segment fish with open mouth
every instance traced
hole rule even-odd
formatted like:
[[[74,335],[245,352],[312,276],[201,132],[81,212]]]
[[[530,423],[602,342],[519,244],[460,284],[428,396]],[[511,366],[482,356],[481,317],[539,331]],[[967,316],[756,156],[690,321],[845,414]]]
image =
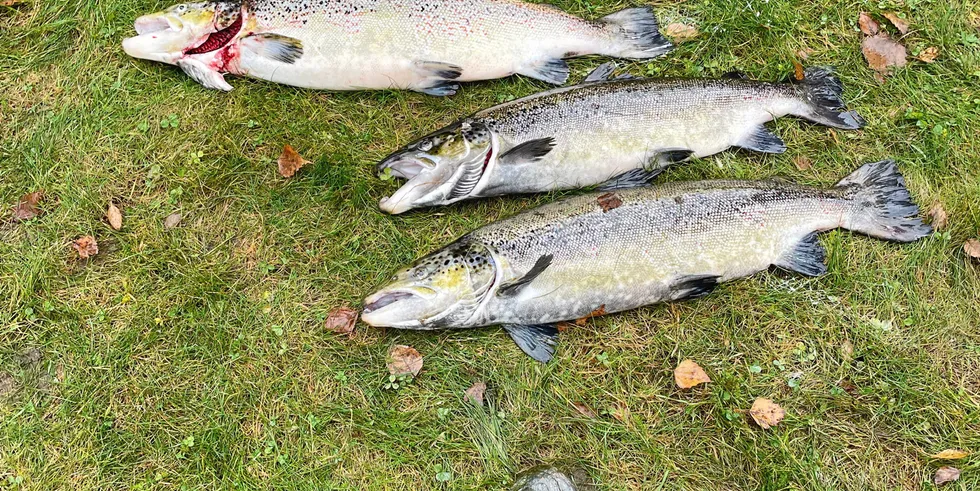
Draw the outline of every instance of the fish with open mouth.
[[[393,215],[421,207],[443,205],[474,198],[586,187],[606,183],[606,189],[634,185],[650,179],[668,165],[717,153],[733,146],[766,153],[784,153],[785,143],[763,125],[776,118],[791,115],[834,128],[851,129],[862,128],[864,121],[855,111],[844,111],[841,82],[828,67],[810,67],[800,83],[768,83],[735,78],[707,79],[652,79],[632,78],[608,80],[614,67],[608,64],[598,68],[579,85],[551,90],[486,109],[415,141],[384,159],[377,167],[377,172],[408,180],[394,194],[379,201],[381,209]]]
[[[545,4],[533,4],[512,0],[247,0],[177,4],[163,11],[138,18],[134,23],[138,35],[124,40],[123,48],[130,56],[177,65],[192,78],[210,89],[231,90],[223,75],[229,73],[307,88],[342,90],[402,88],[440,96],[455,94],[459,82],[500,78],[516,73],[554,84],[565,83],[569,70],[562,58],[593,54],[632,59],[648,59],[664,54],[673,47],[659,32],[657,21],[650,7],[629,8],[590,22]]]
[[[556,322],[623,311],[659,302],[673,301],[705,295],[720,283],[753,274],[774,266],[812,276],[826,273],[825,252],[816,234],[839,227],[890,241],[911,242],[928,234],[931,228],[922,222],[895,162],[888,160],[864,165],[829,189],[810,188],[779,181],[717,181],[679,182],[600,193],[588,193],[551,203],[475,230],[398,272],[384,288],[366,298],[361,319],[369,325],[417,330],[473,328],[500,324],[529,356],[546,363],[553,355],[557,337]]]

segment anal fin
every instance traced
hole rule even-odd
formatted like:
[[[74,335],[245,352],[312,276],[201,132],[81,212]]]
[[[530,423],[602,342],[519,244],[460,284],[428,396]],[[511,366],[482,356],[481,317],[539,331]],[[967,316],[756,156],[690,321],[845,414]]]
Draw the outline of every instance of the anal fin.
[[[718,284],[720,276],[716,275],[686,275],[678,278],[670,285],[670,289],[669,300],[673,301],[697,298],[706,295],[712,291]]]
[[[785,142],[765,127],[760,125],[750,132],[739,142],[736,145],[743,148],[764,153],[774,153],[772,154],[784,153],[787,149]]]
[[[534,359],[539,362],[546,363],[552,359],[557,344],[558,330],[555,325],[551,324],[521,325],[512,324],[502,326],[515,342],[521,350]]]
[[[185,74],[205,87],[210,89],[226,91],[230,91],[234,88],[224,80],[223,74],[215,70],[206,64],[198,60],[187,57],[181,59],[176,62],[177,66],[183,70]]]
[[[827,268],[824,263],[826,256],[826,250],[819,242],[817,238],[817,232],[813,232],[803,237],[803,239],[776,261],[774,265],[783,269],[800,273],[809,276],[819,276],[827,272]]]
[[[250,51],[261,57],[288,64],[294,64],[304,53],[302,41],[286,36],[271,34],[255,34],[244,37],[241,41],[241,47]]]
[[[586,83],[606,81],[610,80],[617,66],[614,62],[607,62],[600,65],[593,70],[583,79],[581,83]]]
[[[453,95],[458,91],[460,86],[455,80],[459,78],[462,74],[463,69],[456,65],[440,62],[419,60],[414,62],[414,66],[422,81],[418,90],[426,94],[436,96],[448,96]]]
[[[566,62],[560,59],[554,58],[550,58],[539,61],[535,63],[526,65],[517,71],[517,73],[549,83],[559,85],[564,84],[567,80],[569,76],[569,68]]]

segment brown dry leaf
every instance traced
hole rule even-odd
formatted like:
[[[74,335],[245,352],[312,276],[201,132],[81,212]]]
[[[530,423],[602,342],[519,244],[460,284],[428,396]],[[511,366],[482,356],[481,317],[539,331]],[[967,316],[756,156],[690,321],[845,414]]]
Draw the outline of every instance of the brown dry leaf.
[[[691,359],[685,359],[674,369],[674,377],[676,385],[682,389],[686,389],[694,387],[701,384],[711,382],[711,380],[701,367]]]
[[[586,417],[595,419],[596,415],[586,404],[579,402],[576,403],[573,403],[573,407],[575,408],[577,412]]]
[[[933,63],[939,55],[940,51],[938,47],[927,47],[918,54],[917,59],[923,62],[928,63]]]
[[[5,7],[11,7],[22,4],[26,3],[26,0],[0,0],[0,6]]]
[[[477,381],[469,388],[464,393],[464,400],[478,406],[483,406],[484,402],[484,397],[487,387],[484,381]]]
[[[934,476],[934,482],[936,486],[941,486],[959,479],[960,475],[960,470],[954,467],[944,466],[937,470]]]
[[[890,21],[902,35],[908,33],[910,26],[908,22],[898,16],[897,12],[887,12],[882,15]]]
[[[391,374],[397,376],[411,374],[414,378],[421,371],[423,364],[423,357],[418,351],[411,347],[404,345],[395,345],[389,353],[389,360],[387,364],[388,369]]]
[[[664,30],[664,34],[677,44],[682,43],[695,38],[700,34],[696,27],[681,23],[672,23],[667,25]]]
[[[106,217],[108,222],[113,229],[117,231],[121,230],[122,224],[122,215],[120,210],[111,202],[107,210]]]
[[[763,429],[767,429],[780,423],[785,416],[785,410],[769,399],[760,397],[755,400],[749,412],[753,420]]]
[[[969,456],[969,452],[957,449],[947,449],[935,454],[930,456],[935,459],[950,460],[954,460],[963,458]]]
[[[975,259],[980,259],[980,240],[976,239],[968,239],[964,244],[963,248],[966,254],[971,257]]]
[[[947,221],[947,214],[940,202],[936,202],[927,210],[927,215],[930,219],[930,223],[934,230],[945,228]]]
[[[36,191],[38,192],[28,193],[22,196],[12,210],[14,222],[29,220],[40,215],[43,211],[37,205],[43,198],[43,191]]]
[[[607,314],[604,303],[597,308],[584,317],[575,320],[574,324],[578,326],[585,326],[590,318],[601,316]]]
[[[884,34],[865,38],[862,43],[862,51],[870,68],[882,74],[886,74],[890,72],[893,67],[904,67],[907,62],[907,51],[905,47]]]
[[[604,213],[616,208],[622,205],[622,201],[615,192],[609,192],[599,196],[597,200],[602,209]]]
[[[325,328],[337,334],[346,334],[351,335],[355,328],[356,321],[359,313],[355,310],[347,307],[343,307],[331,311],[325,321]]]
[[[285,144],[282,152],[278,159],[278,170],[281,176],[288,178],[293,176],[300,168],[310,163],[310,161],[306,160],[297,153],[290,145]]]
[[[794,163],[798,170],[808,170],[812,168],[812,161],[808,157],[802,156],[797,156],[792,159]]]
[[[804,68],[800,62],[793,60],[794,68],[794,78],[798,81],[802,81],[805,77],[805,72]]]
[[[165,218],[164,225],[167,230],[172,229],[176,227],[182,221],[182,216],[179,212],[175,212]]]
[[[880,31],[880,27],[877,21],[874,20],[868,12],[862,12],[859,14],[858,25],[863,33],[868,36],[876,36]]]
[[[72,246],[76,251],[81,259],[86,259],[99,253],[98,245],[94,237],[86,235],[75,240],[72,244]]]
[[[809,48],[803,48],[805,49],[798,50],[796,54],[801,60],[806,61],[814,51],[815,50],[813,50]]]

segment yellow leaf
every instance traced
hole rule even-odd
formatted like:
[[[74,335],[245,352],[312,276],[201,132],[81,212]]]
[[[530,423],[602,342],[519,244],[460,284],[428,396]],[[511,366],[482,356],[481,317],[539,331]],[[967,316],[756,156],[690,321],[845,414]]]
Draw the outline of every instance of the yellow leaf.
[[[110,203],[106,214],[107,220],[110,225],[114,230],[119,231],[122,226],[122,218],[121,211],[114,204]]]
[[[696,363],[689,359],[685,359],[675,368],[674,373],[675,382],[679,388],[686,389],[694,387],[701,384],[710,382],[711,380],[701,367]]]
[[[935,459],[951,460],[960,459],[966,457],[970,453],[962,450],[954,449],[947,449],[935,454],[930,456]]]
[[[282,153],[278,159],[278,168],[280,175],[287,178],[291,177],[302,167],[310,163],[298,154],[289,144],[284,145]]]

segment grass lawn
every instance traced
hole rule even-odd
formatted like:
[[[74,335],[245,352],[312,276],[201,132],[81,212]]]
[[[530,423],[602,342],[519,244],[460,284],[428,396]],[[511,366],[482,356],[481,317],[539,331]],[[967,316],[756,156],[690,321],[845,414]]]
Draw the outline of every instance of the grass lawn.
[[[840,231],[825,234],[830,274],[816,279],[770,272],[725,285],[704,299],[598,318],[563,333],[555,361],[543,366],[526,357],[499,328],[414,334],[359,326],[351,338],[327,331],[322,320],[336,307],[355,306],[399,266],[481,225],[557,197],[531,196],[482,200],[394,217],[380,213],[376,203],[399,185],[373,176],[374,163],[401,144],[480,108],[547,88],[523,77],[467,85],[451,99],[395,91],[330,93],[229,77],[233,93],[209,92],[173,67],[128,58],[119,46],[137,16],[168,6],[157,0],[30,0],[0,10],[0,354],[0,489],[499,489],[519,470],[542,462],[583,469],[604,489],[931,489],[936,468],[954,464],[963,476],[944,489],[980,489],[980,453],[949,463],[927,457],[948,447],[980,452],[980,265],[966,257],[961,245],[980,230],[980,7],[971,0],[885,0],[874,2],[759,0],[701,0],[654,3],[662,21],[695,24],[702,34],[662,59],[620,66],[639,76],[718,76],[736,68],[757,79],[779,80],[808,49],[807,65],[837,65],[849,103],[870,122],[861,132],[841,132],[785,118],[772,126],[790,147],[785,155],[769,156],[733,151],[672,169],[660,180],[778,177],[829,186],[865,162],[891,157],[899,160],[914,196],[925,207],[940,202],[950,217],[947,230],[914,244],[895,245]],[[904,40],[911,55],[933,45],[941,51],[936,63],[911,62],[881,83],[862,57],[856,22],[861,11],[903,13],[913,26]],[[426,356],[422,374],[397,389],[387,388],[386,354],[394,344],[410,344]],[[784,422],[766,431],[754,425],[746,413],[756,397],[769,397],[787,409]],[[687,392],[675,388],[671,370],[684,357],[700,363],[714,381]],[[41,217],[14,224],[8,210],[22,194],[40,189],[46,193]],[[286,143],[314,162],[288,181],[277,174],[275,160]],[[625,4],[566,0],[559,7],[591,18],[611,13]],[[462,392],[478,379],[488,383],[490,406],[482,409],[464,403]],[[99,255],[80,261],[69,243],[85,234],[98,239]],[[113,231],[104,219],[111,200],[125,215],[122,231]],[[600,59],[574,60],[573,81],[582,78]],[[177,211],[183,220],[170,230],[163,220]],[[574,405],[585,404],[596,416],[583,415]]]

